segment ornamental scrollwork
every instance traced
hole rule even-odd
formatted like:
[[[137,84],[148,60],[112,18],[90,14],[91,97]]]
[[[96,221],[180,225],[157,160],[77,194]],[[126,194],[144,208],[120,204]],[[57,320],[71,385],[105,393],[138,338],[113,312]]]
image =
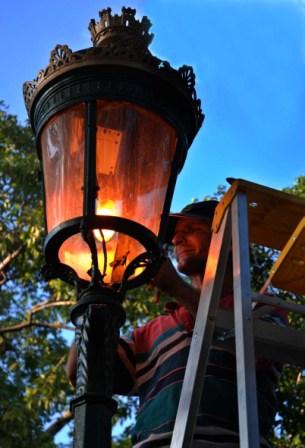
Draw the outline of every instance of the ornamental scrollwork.
[[[70,62],[72,51],[67,45],[63,45],[57,44],[54,49],[51,51],[49,64],[53,67],[56,68]]]
[[[37,85],[37,81],[35,80],[31,81],[29,81],[24,83],[23,86],[23,94],[26,107],[28,112],[29,112],[29,108],[32,97]]]
[[[204,117],[204,116],[202,112],[201,103],[200,99],[197,98],[197,94],[195,88],[195,75],[192,67],[190,66],[184,65],[178,69],[178,72],[181,78],[184,82],[186,86],[189,91],[194,102],[195,106],[197,110],[197,114],[199,125],[200,127],[203,121]]]
[[[113,379],[113,373],[116,348],[118,340],[118,330],[120,326],[119,319],[114,310],[104,305],[90,305],[80,319],[79,324],[76,330],[76,342],[78,354],[77,361],[77,397],[87,393],[93,393],[111,398],[112,393]]]
[[[136,40],[140,38],[142,40],[142,44],[147,47],[151,42],[153,38],[153,34],[150,34],[149,31],[151,24],[150,20],[145,15],[140,22],[135,17],[136,13],[135,9],[123,7],[121,11],[121,15],[116,14],[112,15],[112,11],[110,7],[99,11],[100,21],[96,22],[93,18],[89,24],[89,30],[91,34],[91,38],[94,46],[99,46],[103,45],[109,34],[115,34],[117,37],[129,33],[136,37]]]
[[[190,90],[194,90],[195,88],[195,75],[191,66],[184,65],[178,69],[178,71],[182,79],[186,84],[188,89]]]
[[[113,65],[136,66],[161,78],[180,89],[184,90],[186,94],[192,101],[197,117],[197,126],[203,122],[203,116],[200,104],[195,91],[195,76],[192,67],[185,65],[176,70],[167,61],[163,61],[152,55],[148,47],[154,35],[149,33],[151,23],[147,17],[143,17],[141,22],[135,18],[136,11],[131,8],[123,8],[121,15],[112,15],[110,8],[100,11],[100,21],[96,22],[93,18],[89,25],[93,43],[93,47],[73,52],[67,45],[56,45],[50,55],[49,65],[45,69],[40,71],[35,80],[24,83],[24,98],[29,114],[36,94],[46,86],[48,78],[53,79],[58,75],[72,71],[79,67]]]

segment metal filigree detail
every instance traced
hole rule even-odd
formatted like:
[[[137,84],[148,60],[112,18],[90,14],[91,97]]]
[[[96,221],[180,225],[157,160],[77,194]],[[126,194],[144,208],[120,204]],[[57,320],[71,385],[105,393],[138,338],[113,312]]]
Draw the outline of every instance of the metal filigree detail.
[[[50,264],[50,263],[43,266],[40,272],[44,279],[48,281],[53,279],[60,278],[64,280],[66,280],[71,284],[76,284],[78,278],[75,272],[72,268],[64,264],[60,263],[54,263]]]
[[[23,94],[26,108],[28,113],[29,113],[31,101],[34,93],[36,89],[38,83],[36,79],[35,80],[26,82],[23,85]]]
[[[166,80],[169,84],[184,92],[184,96],[189,97],[191,106],[195,113],[196,121],[194,130],[196,133],[203,121],[203,115],[200,100],[196,97],[195,84],[195,76],[191,67],[185,66],[176,71],[167,61],[162,61],[150,53],[148,46],[154,36],[148,32],[151,24],[147,17],[143,17],[141,22],[135,18],[135,10],[130,8],[122,8],[122,15],[112,15],[110,8],[100,11],[100,21],[91,20],[89,27],[94,45],[90,48],[74,52],[66,45],[57,45],[51,53],[49,65],[38,73],[37,78],[24,84],[23,90],[25,103],[29,116],[33,112],[32,107],[37,94],[41,92],[48,85],[47,81],[52,80],[58,75],[70,72],[79,68],[84,68],[108,66],[128,67],[140,69],[143,74],[148,73],[160,79]],[[53,103],[54,97],[51,103],[44,107],[50,107]],[[32,114],[31,119],[35,120]]]
[[[71,59],[72,51],[67,45],[56,45],[54,49],[51,51],[50,58],[50,66],[54,68],[54,69],[66,63],[69,63]]]
[[[191,66],[184,65],[178,69],[178,71],[181,77],[185,82],[189,90],[194,90],[195,84],[195,75]]]
[[[45,69],[41,69],[38,73],[37,77],[32,81],[25,82],[23,86],[23,93],[26,106],[28,113],[30,108],[31,102],[36,90],[39,86],[46,78],[59,69],[71,63],[82,60],[77,52],[73,53],[71,49],[66,45],[62,45],[58,44],[51,52],[50,57],[49,64]]]
[[[114,43],[109,43],[99,47],[92,47],[84,51],[72,52],[67,45],[57,45],[51,53],[50,62],[46,69],[40,70],[37,77],[32,81],[25,82],[23,88],[24,101],[28,112],[30,111],[32,101],[41,83],[51,75],[56,73],[60,68],[74,68],[81,64],[93,62],[99,63],[114,59],[119,60],[127,60],[133,62],[143,63],[155,68],[166,69],[170,68],[169,63],[152,56],[149,50],[136,42],[131,47],[124,38]]]
[[[89,24],[89,30],[91,34],[91,38],[94,46],[99,46],[104,44],[108,39],[128,38],[132,38],[141,42],[142,46],[148,47],[153,38],[153,34],[150,34],[149,31],[151,24],[150,20],[145,16],[143,17],[141,22],[135,18],[136,11],[135,9],[123,7],[121,15],[111,15],[111,8],[104,9],[99,12],[100,19],[99,23],[92,19]]]
[[[108,306],[100,305],[90,305],[82,317],[82,321],[76,332],[76,341],[78,349],[77,376],[77,397],[86,393],[102,395],[110,398],[112,394],[113,375],[116,347],[118,338],[119,318],[115,314]]]
[[[88,377],[87,349],[88,341],[89,340],[87,331],[89,327],[88,323],[88,319],[85,319],[85,322],[83,322],[81,327],[76,328],[75,336],[75,340],[77,347],[78,351],[77,366],[77,395],[81,395],[85,393]]]
[[[158,59],[153,57],[149,51],[148,46],[154,37],[148,31],[152,24],[146,16],[143,17],[141,22],[135,18],[136,9],[122,7],[122,15],[111,15],[111,8],[100,11],[100,21],[91,20],[89,26],[94,47],[81,51],[74,52],[66,45],[56,45],[52,51],[50,57],[49,65],[44,69],[40,70],[37,77],[32,81],[25,82],[23,88],[23,92],[26,108],[29,113],[32,101],[41,83],[51,75],[63,67],[71,67],[72,70],[74,64],[89,62],[95,58],[98,64],[98,59],[119,58],[147,63],[155,62],[155,66],[159,63]]]
[[[192,67],[191,66],[183,65],[178,70],[178,72],[186,85],[190,93],[196,107],[197,111],[199,126],[200,127],[203,121],[204,117],[201,106],[201,100],[197,98],[197,94],[195,88],[195,74]]]

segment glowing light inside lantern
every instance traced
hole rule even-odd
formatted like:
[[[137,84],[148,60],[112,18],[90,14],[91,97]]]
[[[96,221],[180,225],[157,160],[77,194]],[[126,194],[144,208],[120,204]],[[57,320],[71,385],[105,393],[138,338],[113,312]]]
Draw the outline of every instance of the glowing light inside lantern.
[[[159,231],[162,212],[177,141],[176,131],[162,119],[153,113],[127,102],[97,100],[96,148],[96,165],[95,170],[97,189],[95,199],[95,215],[101,217],[96,228],[92,228],[98,259],[98,267],[106,284],[119,284],[123,280],[127,266],[146,250],[136,239],[123,231],[104,228],[103,216],[116,217],[140,223],[157,235]],[[58,114],[47,123],[42,133],[41,142],[45,184],[48,232],[67,221],[82,216],[84,202],[85,130],[85,105],[83,103]],[[90,248],[79,231],[62,242],[58,255],[60,262],[72,268],[80,279],[91,281],[92,262]],[[138,276],[146,266],[137,268],[130,278]],[[156,148],[162,160],[156,171]]]
[[[74,253],[67,250],[60,249],[60,258],[62,262],[70,266],[77,272],[79,276],[85,280],[90,281],[90,276],[87,271],[90,269],[92,261],[91,260],[91,255],[89,251],[78,251],[77,256]],[[110,282],[112,273],[112,267],[109,265],[114,262],[115,250],[107,250],[107,266],[106,275],[104,279],[106,283]],[[99,266],[103,266],[104,260],[103,254],[100,252],[98,252],[98,260]]]
[[[100,204],[97,200],[96,207],[96,215],[101,216],[109,215],[112,216],[118,216],[118,206],[117,208],[115,202],[111,200],[107,200]],[[99,242],[102,242],[104,237],[105,242],[108,242],[113,236],[115,232],[113,230],[109,229],[96,229],[93,231],[95,239]]]

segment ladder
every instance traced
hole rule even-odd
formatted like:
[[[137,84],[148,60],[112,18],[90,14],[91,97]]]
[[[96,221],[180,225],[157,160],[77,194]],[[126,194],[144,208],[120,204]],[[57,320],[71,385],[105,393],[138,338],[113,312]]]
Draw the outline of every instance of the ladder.
[[[256,389],[255,354],[280,362],[286,362],[305,367],[305,358],[304,354],[305,338],[304,332],[272,324],[258,319],[262,314],[266,314],[270,308],[276,306],[305,316],[305,306],[264,295],[271,282],[273,286],[301,294],[305,294],[305,199],[241,179],[228,179],[231,185],[216,209],[212,226],[212,236],[187,365],[170,448],[210,448],[210,442],[193,441],[193,437],[203,386],[210,348],[215,328],[231,330],[234,335],[230,342],[235,351],[236,357],[239,427],[239,446],[243,448],[260,448]],[[252,294],[250,284],[249,241],[281,251],[260,294]],[[233,313],[218,310],[218,305],[230,250],[232,250],[233,266],[234,317]],[[253,302],[264,304],[253,312]]]

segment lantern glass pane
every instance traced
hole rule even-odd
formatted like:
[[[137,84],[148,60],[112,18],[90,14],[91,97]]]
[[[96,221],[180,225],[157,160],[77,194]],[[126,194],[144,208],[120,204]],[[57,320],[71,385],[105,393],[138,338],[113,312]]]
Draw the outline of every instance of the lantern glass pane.
[[[82,189],[84,178],[84,115],[85,109],[84,104],[80,104],[64,111],[58,114],[50,120],[44,128],[41,135],[42,161],[43,165],[46,211],[47,230],[49,232],[59,224],[65,221],[82,215],[83,211],[83,193]]]
[[[153,113],[133,104],[126,102],[116,102],[98,101],[97,124],[97,138],[96,175],[99,188],[96,203],[96,214],[119,216],[140,223],[157,235],[159,231],[160,223],[177,143],[176,131],[160,117]],[[107,267],[107,272],[112,282],[119,282],[127,264],[144,251],[142,246],[135,240],[123,234],[119,234],[116,238],[116,245],[112,263],[108,262]],[[104,236],[106,240],[112,239],[111,231],[103,230]],[[99,236],[95,230],[95,236],[98,242]]]
[[[114,102],[98,101],[97,126],[97,153],[96,172],[99,189],[96,204],[96,214],[100,215],[107,214],[123,217],[137,222],[148,228],[157,235],[159,230],[160,222],[177,142],[176,131],[160,117],[155,114],[140,107],[127,102]]]
[[[128,251],[127,247],[133,247],[135,252],[139,254],[145,252],[144,248],[139,242],[128,236],[112,231],[113,236],[106,244],[106,260],[102,246],[102,242],[96,241],[98,257],[99,271],[104,275],[103,280],[106,284],[120,283],[127,265],[134,258],[126,255]],[[91,253],[89,248],[79,234],[77,234],[67,239],[62,245],[59,252],[59,258],[61,262],[73,268],[76,272],[79,278],[90,281],[91,257]],[[139,267],[131,278],[139,274],[143,269]]]
[[[158,235],[160,223],[177,143],[176,131],[167,123],[157,115],[131,103],[119,101],[108,101],[98,100],[97,105],[96,150],[96,178],[98,189],[95,201],[96,206],[95,211],[96,215],[118,216],[139,223]],[[48,232],[58,225],[66,220],[83,215],[84,144],[84,104],[71,108],[51,119],[43,131],[41,139],[45,177],[47,220]],[[104,276],[105,284],[121,283],[127,265],[139,255],[145,252],[145,248],[135,239],[123,233],[118,233],[111,229],[94,229],[93,232],[98,255],[99,270]],[[79,278],[89,281],[92,264],[90,249],[79,233],[68,238],[62,245],[59,251],[59,258],[61,262],[71,267],[76,271]],[[142,268],[137,268],[133,277],[141,272]],[[106,257],[102,245],[106,246]]]

